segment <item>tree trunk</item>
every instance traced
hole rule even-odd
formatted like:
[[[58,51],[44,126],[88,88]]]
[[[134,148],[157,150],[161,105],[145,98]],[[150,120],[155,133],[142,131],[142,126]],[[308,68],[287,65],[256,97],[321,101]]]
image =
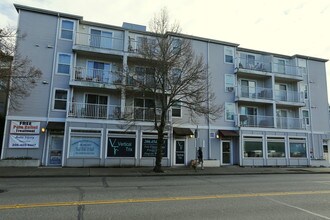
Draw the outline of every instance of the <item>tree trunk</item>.
[[[157,173],[164,172],[162,168],[161,162],[162,160],[162,148],[164,144],[164,131],[165,127],[166,113],[165,114],[163,110],[161,117],[160,125],[157,128],[158,133],[157,144],[156,160],[154,169],[152,170],[155,172],[159,172]]]

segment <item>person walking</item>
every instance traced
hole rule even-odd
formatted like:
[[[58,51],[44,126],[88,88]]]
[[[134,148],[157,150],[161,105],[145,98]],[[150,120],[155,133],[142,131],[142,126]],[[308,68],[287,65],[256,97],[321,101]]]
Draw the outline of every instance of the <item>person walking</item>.
[[[204,169],[203,162],[203,154],[202,147],[199,147],[198,152],[198,163],[201,164],[201,169],[203,170]]]

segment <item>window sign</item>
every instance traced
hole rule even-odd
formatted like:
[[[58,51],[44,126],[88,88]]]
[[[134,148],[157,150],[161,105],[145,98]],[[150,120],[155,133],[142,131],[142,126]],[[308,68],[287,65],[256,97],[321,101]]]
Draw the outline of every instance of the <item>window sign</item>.
[[[108,140],[108,147],[107,156],[110,157],[135,157],[135,138],[123,138],[113,137],[109,137]]]
[[[155,157],[157,152],[157,139],[151,139],[143,138],[142,141],[142,157]],[[164,139],[164,143],[162,149],[162,157],[167,157],[167,150],[168,148],[167,139]]]
[[[11,124],[10,133],[30,134],[39,134],[40,132],[40,122],[24,121],[12,121]]]
[[[99,137],[85,137],[73,136],[72,138],[71,136],[70,147],[70,154],[69,152],[70,157],[80,157],[99,158],[100,156],[100,144],[101,138]]]
[[[39,146],[39,135],[10,135],[9,138],[9,148],[38,148]]]

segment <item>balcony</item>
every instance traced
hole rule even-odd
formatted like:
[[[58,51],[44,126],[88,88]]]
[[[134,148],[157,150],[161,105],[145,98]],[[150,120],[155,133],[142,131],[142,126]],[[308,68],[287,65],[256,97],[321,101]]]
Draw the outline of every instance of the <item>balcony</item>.
[[[154,121],[154,108],[140,107],[126,106],[124,112],[121,112],[121,106],[117,105],[109,105],[97,104],[81,103],[73,102],[69,103],[69,107],[68,118],[82,118],[93,119],[116,120],[139,121]],[[157,113],[157,117],[161,117],[158,115]]]
[[[277,116],[276,121],[277,128],[282,129],[304,129],[306,126],[303,119],[299,118],[280,117],[279,116],[278,118]]]
[[[294,91],[284,90],[275,90],[275,101],[277,101],[277,104],[282,105],[286,105],[301,106],[299,107],[305,106],[303,95],[303,92]]]
[[[274,128],[274,118],[273,116],[257,115],[238,115],[238,125],[241,127],[253,127],[270,128]]]
[[[77,82],[78,82],[77,85],[79,85],[94,86],[90,83],[104,84],[109,86],[116,85],[121,85],[122,83],[122,79],[123,77],[121,73],[102,69],[89,69],[82,67],[75,67],[74,74],[72,81]]]
[[[239,86],[237,89],[236,97],[237,101],[250,101],[254,102],[259,100],[258,99],[263,102],[266,100],[273,100],[273,90],[269,88],[261,87],[242,86]]]
[[[80,51],[90,52],[101,53],[107,54],[122,55],[124,50],[124,39],[122,38],[113,37],[112,34],[105,35],[81,33],[77,32],[76,35],[76,39],[75,44],[73,47],[73,49]]]
[[[306,68],[300,67],[290,64],[290,62],[285,62],[283,59],[283,62],[278,61],[274,61],[271,56],[253,55],[241,53],[237,59],[236,57],[235,66],[235,72],[240,75],[244,76],[245,75],[253,75],[253,74],[261,76],[266,76],[271,75],[268,73],[275,73],[275,77],[280,78],[291,80],[301,81],[304,73],[306,73]]]

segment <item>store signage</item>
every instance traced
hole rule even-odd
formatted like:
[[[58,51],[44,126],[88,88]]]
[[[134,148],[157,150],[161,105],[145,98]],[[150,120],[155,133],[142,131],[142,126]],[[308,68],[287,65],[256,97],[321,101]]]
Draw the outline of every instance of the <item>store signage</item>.
[[[155,157],[157,152],[157,139],[151,139],[143,138],[142,141],[142,157]],[[167,143],[167,139],[165,139],[162,148],[162,157],[167,157],[167,148],[168,150]]]
[[[71,137],[70,156],[73,157],[93,157],[97,158],[100,157],[100,138],[98,137]]]
[[[110,157],[135,157],[135,138],[123,138],[109,137],[108,140],[108,147],[107,156]]]
[[[9,148],[38,148],[39,146],[39,135],[10,135],[9,138]]]
[[[11,124],[10,133],[27,134],[39,134],[40,132],[40,122],[26,121],[12,121]]]

